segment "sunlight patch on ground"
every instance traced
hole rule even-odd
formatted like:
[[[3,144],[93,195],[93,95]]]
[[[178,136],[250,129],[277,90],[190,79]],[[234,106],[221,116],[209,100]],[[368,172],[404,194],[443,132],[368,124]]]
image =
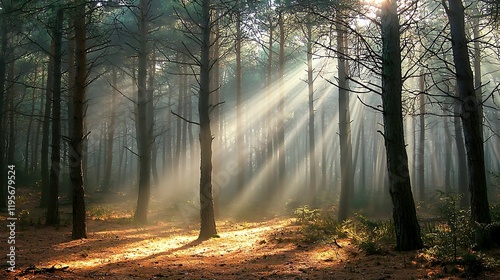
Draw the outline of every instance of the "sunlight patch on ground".
[[[227,222],[218,223],[221,238],[214,238],[200,244],[193,243],[196,239],[197,231],[176,228],[169,224],[165,224],[158,226],[153,226],[141,229],[136,228],[130,229],[103,231],[93,233],[89,239],[76,240],[62,243],[53,246],[55,251],[67,252],[58,259],[54,259],[47,261],[50,265],[54,264],[68,266],[74,269],[95,269],[105,265],[149,259],[154,259],[161,256],[168,256],[172,254],[179,255],[203,257],[217,257],[223,254],[234,253],[251,250],[271,232],[289,224],[289,220],[282,221],[272,221],[264,223],[246,223],[242,224]],[[93,247],[102,248],[98,252]]]

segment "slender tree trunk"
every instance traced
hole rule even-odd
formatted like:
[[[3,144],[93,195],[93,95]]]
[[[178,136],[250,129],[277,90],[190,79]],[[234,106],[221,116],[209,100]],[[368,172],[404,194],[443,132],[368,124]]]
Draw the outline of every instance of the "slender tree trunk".
[[[324,138],[325,137],[322,137],[321,146],[321,152],[322,150],[321,157],[321,187],[323,191],[327,191],[327,154],[326,156],[327,150],[327,143]],[[324,104],[321,110],[321,129],[322,135],[326,135],[325,114],[326,107]]]
[[[451,172],[452,156],[451,158],[452,152],[452,139],[450,130],[449,125],[449,117],[444,117],[444,126],[445,138],[444,142],[445,148],[445,173],[444,186],[445,192],[450,193],[451,193],[452,189],[451,188]]]
[[[352,164],[352,154],[350,118],[349,101],[348,67],[345,57],[348,56],[346,43],[347,41],[347,34],[343,22],[342,16],[338,11],[337,32],[338,69],[338,77],[339,124],[340,152],[341,186],[339,212],[338,220],[341,222],[347,219],[349,215],[349,201],[353,187]]]
[[[210,0],[203,0],[201,4],[202,5],[201,16],[201,46],[200,85],[198,109],[200,121],[200,133],[199,137],[200,141],[201,160],[200,165],[200,213],[201,223],[199,237],[200,240],[205,240],[217,234],[214,209],[212,189],[212,136],[210,124],[210,70],[211,66],[210,55],[210,38],[211,32],[210,9]]]
[[[173,157],[172,159],[173,151],[173,147],[172,143],[173,135],[172,114],[168,111],[166,118],[167,126],[166,141],[165,150],[164,163],[163,170],[170,170],[173,164]],[[168,107],[171,109],[173,105],[172,101],[173,91],[172,86],[168,85]]]
[[[367,197],[366,194],[367,190],[366,183],[367,172],[366,171],[366,158],[365,153],[367,149],[366,147],[365,134],[365,110],[363,110],[360,122],[360,136],[358,140],[359,140],[360,144],[360,150],[359,152],[361,156],[360,173],[360,192],[363,203],[365,202]]]
[[[458,89],[458,94],[461,105],[460,117],[462,122],[467,157],[469,181],[469,189],[471,196],[471,218],[474,223],[487,224],[491,223],[491,219],[488,200],[482,129],[482,104],[476,93],[474,86],[473,74],[471,69],[465,29],[464,10],[465,10],[461,0],[448,0],[448,6],[444,0],[443,4],[447,13],[450,25],[452,46]],[[481,230],[476,230],[476,242],[480,248],[489,248],[491,245],[491,236],[485,233]]]
[[[268,101],[271,100],[272,91],[271,88],[273,81],[273,40],[274,29],[272,23],[272,18],[270,17],[268,18],[269,26],[269,30],[268,53],[267,69],[266,78],[266,98]],[[266,154],[266,158],[272,162],[272,167],[274,167],[273,152],[273,138],[274,134],[273,129],[275,125],[274,122],[274,118],[269,119],[271,120],[267,120]],[[265,170],[266,174],[265,182],[265,186],[267,193],[267,198],[273,198],[272,193],[275,187],[273,183],[274,179],[274,174],[272,174],[270,169],[268,166]]]
[[[187,168],[189,164],[187,154],[188,149],[187,148],[188,144],[187,133],[188,127],[190,124],[182,119],[181,124],[182,124],[181,135],[181,149],[180,147],[181,155],[180,174],[181,182],[185,178],[188,173]],[[183,97],[183,103],[181,104],[183,108],[182,110],[183,116],[188,117],[188,100],[190,93],[190,89],[191,85],[187,75],[182,76],[183,80],[184,88],[183,87],[184,92],[182,93]],[[185,69],[183,73],[187,73],[187,69]]]
[[[79,0],[76,9],[76,14],[74,18],[75,42],[75,76],[73,100],[74,115],[72,116],[73,126],[73,134],[71,138],[70,157],[70,176],[73,192],[72,196],[73,206],[72,218],[73,222],[72,235],[72,239],[87,238],[87,233],[86,216],[84,194],[84,176],[82,168],[83,166],[83,145],[85,141],[84,126],[86,79],[87,75],[86,42],[86,32],[85,11],[86,5],[84,0]]]
[[[30,162],[34,158],[31,156],[33,153],[33,149],[31,149],[31,154],[30,151],[30,147],[33,141],[32,138],[32,129],[33,119],[35,115],[35,111],[36,91],[36,83],[32,91],[31,112],[29,117],[28,118],[28,126],[26,134],[25,151],[25,161],[24,172],[27,174],[31,173]],[[35,65],[34,70],[33,68],[34,74],[34,78],[32,79],[36,82],[37,82],[38,78],[38,65]]]
[[[462,130],[461,122],[460,118],[460,114],[461,106],[459,101],[455,101],[454,106],[454,126],[455,140],[457,152],[457,169],[458,191],[461,196],[460,202],[460,206],[463,210],[470,206],[470,197],[468,189],[468,180],[467,167],[465,147]]]
[[[214,137],[213,153],[216,157],[213,157],[213,169],[215,174],[221,171],[221,163],[220,159],[222,156],[221,154],[223,150],[222,145],[221,112],[219,104],[220,102],[220,65],[219,61],[220,51],[220,43],[219,39],[220,35],[220,26],[219,21],[215,21],[213,29],[212,42],[212,59],[214,62],[212,68],[210,84],[211,99],[211,103],[215,106],[212,111],[212,124]],[[219,215],[220,207],[219,195],[220,196],[222,186],[215,185],[213,186],[214,206],[214,211],[216,219]],[[214,11],[215,17],[219,17],[219,12],[217,9]]]
[[[120,186],[123,181],[123,177],[127,174],[123,171],[123,169],[125,150],[126,145],[125,142],[126,137],[122,136],[120,140],[119,144],[122,143],[122,146],[118,147],[119,149],[118,169],[118,180],[116,180],[114,184],[115,184],[117,190],[119,190]],[[123,127],[124,131],[126,131],[126,122],[124,118]]]
[[[389,185],[389,189],[393,206],[393,215],[396,237],[396,250],[413,250],[423,248],[423,243],[420,234],[420,227],[418,223],[415,206],[411,190],[411,186],[409,174],[407,154],[405,148],[402,109],[402,83],[401,64],[400,27],[396,0],[386,0],[382,5],[381,15],[382,47],[382,96],[384,124],[384,137],[386,150]]]
[[[48,201],[48,196],[50,183],[49,158],[49,151],[50,129],[50,119],[52,107],[52,95],[53,77],[54,57],[54,53],[55,43],[53,38],[51,43],[48,67],[47,68],[46,96],[44,112],[44,116],[42,128],[42,135],[41,158],[41,196],[40,207],[47,207]]]
[[[34,144],[33,147],[32,159],[31,164],[32,162],[32,166],[31,171],[35,172],[39,170],[39,161],[38,163],[39,150],[40,136],[41,128],[43,124],[43,120],[39,120],[42,118],[37,118],[37,125]],[[40,100],[39,109],[39,111],[38,109],[39,114],[44,111],[43,110],[45,102],[44,101],[45,96],[42,92]],[[41,89],[45,89],[45,76],[46,70],[42,68],[42,84]]]
[[[14,81],[15,79],[15,61],[12,61],[9,65],[9,72],[10,82],[7,88],[7,97],[9,105],[9,117],[8,121],[9,127],[9,137],[7,155],[7,161],[10,163],[15,163],[16,161],[15,157],[16,147],[17,142],[16,139],[16,130],[15,128],[16,118],[14,118],[16,110],[14,103],[15,93],[15,88],[16,86]]]
[[[103,189],[107,191],[111,189],[111,178],[113,158],[114,138],[115,133],[116,111],[116,106],[117,84],[117,72],[115,67],[112,67],[112,84],[110,113],[108,127],[107,132],[107,136],[106,145],[107,143],[106,154],[105,167],[104,172]]]
[[[75,57],[75,49],[76,51],[74,28],[74,22],[68,20],[67,44],[67,56],[68,64],[67,71],[68,75],[67,80],[68,80],[67,91],[67,113],[68,117],[67,126],[67,134],[70,139],[74,134],[74,125],[73,116],[75,115],[74,110],[74,84],[76,80]],[[69,174],[71,174],[71,144],[67,143],[69,151],[66,160],[70,162],[68,170]],[[73,189],[71,186],[68,191],[70,192],[69,197],[73,197]],[[84,174],[86,174],[86,170],[84,168]]]
[[[149,126],[147,110],[148,103],[147,82],[147,64],[148,50],[147,46],[148,24],[147,14],[150,6],[149,0],[141,0],[139,10],[139,30],[138,69],[137,82],[138,92],[137,112],[138,132],[138,136],[137,140],[139,160],[139,178],[138,189],[139,191],[136,211],[134,217],[134,221],[138,223],[146,223],[149,204],[150,194],[151,155],[151,130]]]
[[[279,195],[281,195],[284,189],[286,168],[285,153],[285,87],[284,83],[285,59],[285,30],[283,14],[281,10],[278,15],[279,37],[279,62],[278,66],[279,86],[279,100],[278,109],[279,113],[278,124],[277,136],[278,156],[278,183]]]
[[[419,119],[420,125],[419,141],[418,150],[418,164],[417,164],[419,183],[419,201],[425,201],[425,132],[426,128],[425,123],[425,115],[426,111],[425,106],[425,96],[424,92],[425,88],[425,80],[423,70],[422,72],[419,81],[420,95],[419,93],[420,109],[419,107],[420,113]]]
[[[147,89],[148,100],[147,107],[147,116],[148,130],[151,154],[151,172],[153,177],[153,181],[154,185],[158,186],[159,182],[158,174],[157,161],[157,146],[153,134],[155,130],[154,102],[154,93],[155,71],[156,67],[154,50],[151,54],[152,60],[149,64],[149,73]]]
[[[481,46],[480,44],[481,38],[479,22],[481,15],[477,7],[478,1],[471,1],[473,15],[472,19],[473,23],[472,24],[474,43],[473,66],[474,64],[474,85],[476,94],[477,102],[482,104],[482,82],[481,59]],[[483,110],[482,105],[477,108],[479,116],[483,119]]]
[[[62,71],[61,67],[62,59],[62,39],[63,17],[63,11],[60,7],[57,11],[53,32],[54,46],[55,44],[54,53],[53,78],[52,95],[52,151],[51,156],[50,183],[46,221],[46,225],[55,225],[59,224],[59,177],[61,169],[61,150],[60,146],[61,138],[61,87]]]
[[[96,169],[95,176],[95,180],[94,185],[97,186],[97,189],[101,190],[101,159],[103,154],[102,149],[103,151],[103,143],[105,140],[105,124],[102,123],[99,125],[100,129],[98,137],[98,144],[97,155],[95,158],[95,163],[94,165]]]
[[[314,208],[317,205],[316,196],[316,169],[317,165],[315,149],[315,135],[314,112],[314,87],[312,57],[313,53],[312,46],[312,24],[309,20],[306,24],[307,50],[307,71],[308,81],[307,79],[308,87],[308,114],[309,136],[309,174],[310,178],[309,182],[308,201]]]
[[[175,141],[174,170],[175,184],[180,185],[181,173],[181,154],[182,146],[181,148],[182,140],[182,120],[179,118],[177,118],[176,123],[176,137]],[[179,87],[177,105],[177,114],[183,115],[182,107],[184,91],[184,87],[186,87],[185,83],[185,79],[184,75],[186,75],[184,66],[180,67],[181,74],[179,77]],[[182,61],[184,61],[184,57],[182,57]]]
[[[238,165],[237,184],[237,189],[241,192],[244,186],[245,172],[246,165],[245,163],[244,144],[243,122],[242,115],[242,76],[241,53],[242,34],[241,21],[241,12],[239,7],[237,7],[236,16],[236,37],[235,41],[236,63],[236,113],[237,125],[236,134],[237,142],[236,140],[237,161]],[[240,5],[238,0],[237,1],[236,6]]]

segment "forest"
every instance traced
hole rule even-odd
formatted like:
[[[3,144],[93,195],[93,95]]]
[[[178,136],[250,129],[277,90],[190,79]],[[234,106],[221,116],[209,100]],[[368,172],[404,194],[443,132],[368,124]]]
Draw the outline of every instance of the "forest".
[[[101,0],[1,0],[0,5],[0,226],[1,279],[486,279],[500,279],[500,1],[494,0]]]

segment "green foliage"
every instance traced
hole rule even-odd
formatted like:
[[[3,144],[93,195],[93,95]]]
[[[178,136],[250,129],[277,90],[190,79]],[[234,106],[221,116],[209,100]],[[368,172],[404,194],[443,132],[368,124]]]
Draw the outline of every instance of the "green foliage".
[[[336,238],[339,237],[340,228],[338,224],[332,214],[325,211],[321,211],[318,209],[310,209],[308,205],[304,205],[296,209],[294,212],[296,219],[297,224],[301,225],[301,232],[304,237],[304,241],[308,243],[314,243],[322,241],[326,242],[335,241]]]
[[[93,205],[92,205],[88,207],[87,214],[88,217],[97,220],[105,220],[111,217],[113,213],[110,209],[100,205],[95,206]]]
[[[392,221],[374,221],[359,213],[355,213],[355,220],[346,220],[342,225],[342,230],[346,233],[358,247],[360,249],[368,254],[379,254],[383,253],[383,245],[393,242],[395,239],[394,227]]]
[[[310,209],[308,205],[303,205],[305,206],[298,207],[294,212],[294,213],[296,217],[296,222],[299,224],[315,223],[320,217],[320,213],[319,209]]]
[[[474,226],[470,220],[470,211],[459,208],[460,195],[449,194],[440,192],[439,201],[436,208],[439,218],[442,222],[432,226],[426,227],[423,233],[424,242],[430,246],[420,252],[420,257],[432,263],[452,263],[463,268],[466,278],[477,277],[482,270],[498,267],[498,261],[487,257],[483,254],[474,250]],[[495,205],[492,209],[496,209]]]
[[[427,256],[425,258],[429,260],[448,262],[452,261],[456,262],[459,255],[463,255],[472,247],[474,240],[473,232],[470,220],[470,215],[469,210],[459,209],[460,195],[455,195],[447,194],[440,192],[439,202],[436,209],[439,217],[443,222],[431,227],[427,228],[427,231],[423,235],[425,243],[433,245],[424,251]]]

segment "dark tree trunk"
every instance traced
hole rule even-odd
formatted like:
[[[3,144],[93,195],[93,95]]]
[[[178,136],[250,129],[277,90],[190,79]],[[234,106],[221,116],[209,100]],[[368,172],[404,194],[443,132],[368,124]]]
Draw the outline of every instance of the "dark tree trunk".
[[[15,95],[15,78],[15,61],[11,61],[9,65],[9,72],[8,76],[10,81],[7,87],[7,97],[9,105],[9,116],[8,120],[9,128],[9,132],[7,156],[7,163],[15,163],[16,161],[15,157],[16,147],[17,142],[16,141],[16,130],[15,128],[16,118],[14,118],[16,110],[14,103]]]
[[[60,163],[61,157],[61,151],[60,147],[61,137],[61,85],[62,73],[61,69],[62,55],[62,39],[63,17],[63,10],[58,8],[53,31],[54,49],[53,81],[52,92],[52,144],[50,177],[50,185],[48,194],[48,203],[46,221],[46,225],[55,225],[59,224],[59,177],[61,169]]]
[[[31,169],[34,173],[35,172],[39,170],[39,164],[38,159],[39,155],[39,151],[40,135],[41,129],[43,122],[42,118],[37,118],[36,124],[37,123],[36,127],[35,139],[33,145],[32,161],[31,162],[32,164]],[[40,100],[39,108],[38,112],[43,112],[44,104],[45,104],[44,100],[45,96],[42,92]],[[45,89],[45,76],[46,70],[42,68],[42,84],[41,89]]]
[[[26,134],[25,151],[25,161],[24,172],[27,174],[31,173],[30,162],[30,158],[32,162],[33,157],[31,156],[33,153],[33,149],[31,149],[31,154],[30,151],[30,146],[33,147],[32,142],[33,142],[32,137],[32,129],[33,119],[35,115],[36,92],[37,90],[35,86],[32,90],[32,94],[31,111],[28,122],[28,126]],[[36,83],[38,79],[38,65],[35,65],[34,70],[33,68],[34,73],[34,77],[33,79]]]
[[[459,101],[455,101],[454,106],[454,124],[455,142],[457,151],[457,177],[458,191],[461,196],[460,201],[460,208],[464,209],[468,208],[470,204],[470,197],[468,189],[468,180],[467,167],[465,147],[462,130],[461,122],[460,118],[460,114],[461,106]]]
[[[75,45],[74,22],[70,20],[68,22],[67,43],[67,59],[68,63],[67,70],[68,75],[67,78],[68,83],[67,88],[67,114],[68,118],[67,123],[67,134],[70,139],[74,134],[74,125],[73,116],[75,115],[74,110],[74,84],[76,79],[75,58],[75,53],[76,47]],[[66,160],[71,163],[71,152],[72,150],[70,141],[67,143],[69,151]],[[69,192],[69,196],[72,197],[73,195],[73,189],[70,185]],[[71,174],[71,164],[69,164],[68,172]],[[84,175],[86,172],[84,169]]]
[[[104,137],[105,133],[105,124],[101,123],[99,126],[100,128],[98,142],[97,156],[94,158],[95,162],[94,166],[95,166],[96,171],[95,172],[94,185],[97,186],[97,189],[101,190],[101,160],[103,152],[102,153],[103,147],[103,142],[105,141]]]
[[[445,171],[444,186],[445,192],[450,193],[451,193],[452,189],[451,188],[451,179],[452,149],[452,139],[450,130],[449,125],[449,117],[444,117],[444,118],[445,148]]]
[[[72,217],[73,222],[72,235],[72,239],[86,238],[87,234],[84,185],[83,162],[83,145],[85,141],[84,126],[86,80],[87,74],[86,43],[85,0],[80,0],[76,8],[76,14],[74,19],[75,41],[75,78],[73,92],[73,103],[74,115],[72,116],[73,126],[73,134],[71,138],[70,157],[70,178],[73,190],[72,199],[73,204]]]
[[[425,201],[425,132],[426,128],[425,123],[425,115],[426,111],[425,106],[425,96],[424,92],[425,88],[425,80],[422,71],[419,81],[420,95],[419,93],[420,109],[419,107],[420,112],[419,121],[420,125],[419,142],[417,153],[418,155],[418,163],[416,167],[418,170],[419,198],[420,202]]]
[[[114,66],[112,69],[112,84],[110,114],[108,127],[107,132],[107,137],[106,142],[107,146],[106,151],[103,186],[104,190],[111,190],[111,178],[113,158],[114,137],[115,133],[116,111],[116,106],[117,84],[117,74],[116,69]]]
[[[209,114],[210,110],[210,69],[211,65],[210,58],[210,37],[211,33],[210,10],[210,0],[203,0],[201,14],[201,46],[200,85],[198,109],[200,121],[200,133],[199,137],[200,141],[201,160],[200,165],[200,208],[201,224],[199,236],[199,240],[205,240],[217,234],[213,201],[212,186],[212,135],[210,125],[210,118]]]
[[[182,140],[182,120],[179,118],[177,118],[176,123],[175,143],[174,166],[173,171],[174,177],[174,181],[176,185],[180,185],[181,171],[181,154],[182,146],[181,148]],[[177,114],[182,116],[183,114],[182,108],[184,89],[186,87],[185,83],[185,79],[184,75],[186,75],[185,68],[183,64],[180,68],[179,85],[177,103]],[[181,57],[182,61],[184,62],[184,56]]]
[[[134,221],[138,223],[146,223],[150,196],[151,158],[151,139],[150,135],[151,131],[149,127],[147,109],[148,104],[147,81],[147,64],[148,50],[147,46],[148,24],[147,12],[149,11],[149,0],[141,0],[139,10],[139,34],[138,65],[137,85],[138,89],[137,114],[137,120],[138,136],[137,140],[139,160],[139,175],[137,207],[134,217]]]
[[[382,47],[382,95],[384,126],[384,137],[386,150],[389,185],[389,189],[393,206],[393,215],[396,237],[396,250],[413,250],[423,248],[423,243],[420,234],[420,227],[418,223],[413,196],[412,197],[407,155],[405,148],[402,109],[402,83],[399,20],[397,10],[397,0],[386,0],[382,5],[381,15]]]
[[[273,39],[274,29],[272,23],[272,18],[268,16],[269,28],[268,55],[267,67],[266,71],[266,98],[268,101],[271,100],[272,91],[271,88],[273,81]],[[272,162],[272,167],[274,167],[273,152],[273,145],[274,129],[273,117],[268,122],[267,126],[266,149],[266,158]],[[270,172],[270,168],[266,168],[265,185],[267,196],[269,199],[273,197],[272,195],[275,188],[273,183],[276,179],[272,173]]]
[[[279,102],[278,107],[279,114],[277,131],[278,161],[278,188],[279,192],[278,195],[281,195],[284,189],[286,168],[285,155],[285,88],[284,82],[285,60],[285,31],[283,11],[280,11],[278,15],[279,37],[279,61],[278,65],[279,87]]]
[[[366,158],[365,153],[367,150],[365,144],[366,146],[365,135],[365,111],[363,110],[361,114],[362,114],[360,122],[360,135],[358,139],[360,143],[360,150],[359,152],[361,156],[360,169],[360,190],[359,190],[363,203],[365,203],[367,196],[366,197],[367,192],[366,181],[367,174],[366,169]]]
[[[220,65],[219,61],[220,51],[220,43],[219,39],[220,35],[220,25],[218,20],[214,24],[212,36],[212,45],[211,56],[214,63],[212,67],[210,85],[211,99],[211,103],[215,106],[212,111],[212,119],[214,139],[213,154],[216,155],[213,159],[213,170],[215,174],[221,171],[221,161],[220,161],[222,149],[222,136],[221,134],[222,130],[220,125],[221,113],[220,106],[216,105],[220,103]],[[220,207],[220,202],[219,197],[223,186],[217,185],[213,185],[214,208],[214,212],[216,219],[219,215]],[[215,17],[219,16],[218,10],[214,11]]]
[[[236,115],[237,123],[236,136],[237,140],[236,142],[237,160],[238,166],[237,183],[237,187],[240,192],[242,191],[244,186],[245,172],[246,165],[245,163],[244,144],[243,124],[242,113],[242,76],[241,53],[242,34],[241,21],[241,14],[240,7],[237,7],[236,16],[236,37],[235,42],[236,64]],[[239,5],[239,1],[237,1],[236,5]]]
[[[309,146],[308,148],[309,152],[309,174],[310,178],[309,183],[310,183],[308,193],[308,201],[314,208],[317,204],[316,197],[316,171],[317,163],[315,149],[315,144],[314,103],[314,86],[312,58],[313,53],[312,46],[312,24],[309,20],[306,24],[306,33],[307,41],[306,45],[307,49],[307,72],[308,80],[307,78],[308,88],[308,112]]]
[[[327,154],[326,156],[327,150],[327,143],[328,142],[323,139],[321,142],[321,152],[322,150],[321,157],[321,187],[322,191],[326,191],[327,189]],[[326,108],[325,107],[324,103],[321,109],[321,129],[322,135],[326,135],[325,113]]]
[[[147,108],[147,123],[150,147],[151,157],[151,171],[153,178],[153,184],[158,186],[159,182],[157,164],[157,146],[154,139],[153,135],[155,123],[154,110],[154,89],[155,73],[156,65],[154,57],[154,50],[151,55],[152,59],[149,64],[149,75],[147,83],[147,101],[148,99]]]
[[[46,96],[42,129],[41,163],[41,196],[40,207],[46,207],[48,203],[48,196],[50,183],[49,158],[49,151],[50,129],[50,119],[52,107],[52,94],[53,78],[54,56],[54,51],[55,45],[54,38],[52,38],[49,57],[48,70],[47,68]]]
[[[476,94],[471,66],[470,62],[465,29],[464,11],[464,7],[461,0],[448,0],[448,4],[443,0],[443,4],[447,13],[450,25],[452,46],[458,90],[458,95],[461,105],[461,109],[460,116],[462,123],[465,141],[465,148],[467,153],[467,157],[469,181],[469,189],[471,196],[471,215],[472,221],[482,224],[487,224],[491,223],[491,219],[488,200],[482,129],[482,106],[481,101]],[[491,245],[491,237],[487,234],[483,234],[483,230],[476,230],[476,242],[480,248],[489,248]]]
[[[338,220],[341,222],[347,219],[349,215],[349,202],[353,186],[352,165],[352,152],[350,118],[349,101],[348,66],[345,57],[348,56],[346,43],[347,41],[347,34],[343,23],[342,16],[338,12],[337,33],[338,70],[338,77],[339,125],[340,151],[341,186],[339,212]]]

